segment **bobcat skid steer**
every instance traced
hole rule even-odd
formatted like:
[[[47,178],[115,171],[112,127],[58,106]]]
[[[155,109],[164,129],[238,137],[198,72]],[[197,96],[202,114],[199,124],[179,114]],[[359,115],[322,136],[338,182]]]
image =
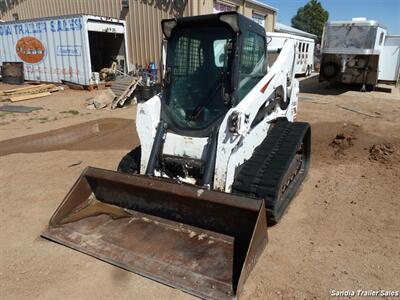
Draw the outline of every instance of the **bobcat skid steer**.
[[[239,14],[232,12],[167,20],[161,21],[165,39],[162,71],[163,83],[162,93],[137,106],[136,125],[141,144],[123,158],[117,172],[88,167],[82,174],[54,214],[42,236],[120,267],[206,299],[236,299],[267,242],[267,224],[277,223],[307,173],[310,151],[310,129],[307,123],[295,122],[297,107],[298,81],[294,79],[295,52],[297,47],[293,41],[287,40],[274,64],[269,68],[267,64],[267,46],[264,28]]]

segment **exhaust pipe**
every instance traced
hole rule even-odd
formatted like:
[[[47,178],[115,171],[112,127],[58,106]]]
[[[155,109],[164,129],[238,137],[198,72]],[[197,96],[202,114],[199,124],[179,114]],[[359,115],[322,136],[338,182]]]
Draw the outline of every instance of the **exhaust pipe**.
[[[42,233],[43,237],[90,255],[117,266],[205,299],[235,299],[267,243],[267,227],[264,201],[205,189],[152,177],[125,174],[89,167],[83,172],[52,217],[47,229]]]

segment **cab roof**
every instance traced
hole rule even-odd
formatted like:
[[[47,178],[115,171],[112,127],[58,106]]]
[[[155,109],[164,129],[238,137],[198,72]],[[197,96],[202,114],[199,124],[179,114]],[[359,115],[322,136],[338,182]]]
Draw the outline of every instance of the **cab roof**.
[[[250,19],[236,12],[224,12],[220,13],[196,16],[182,17],[174,19],[168,19],[162,20],[162,28],[166,23],[175,22],[175,27],[182,26],[186,27],[195,26],[200,26],[204,24],[217,23],[223,22],[229,25],[234,32],[241,33],[247,31],[252,31],[261,35],[265,37],[265,30],[262,26]],[[233,26],[227,22],[227,18],[231,20],[236,24]],[[163,29],[164,37],[168,38],[168,37]]]

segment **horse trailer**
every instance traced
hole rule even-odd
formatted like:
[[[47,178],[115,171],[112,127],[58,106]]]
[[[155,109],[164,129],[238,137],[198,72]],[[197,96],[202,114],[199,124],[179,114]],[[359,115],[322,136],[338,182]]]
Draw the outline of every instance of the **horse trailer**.
[[[386,28],[375,21],[364,18],[354,18],[350,21],[335,21],[326,23],[324,29],[322,40],[321,55],[322,53],[319,81],[350,83],[362,84],[362,91],[365,91],[367,85],[372,88],[377,84],[379,77],[379,58],[384,46],[384,42],[387,34]]]
[[[296,75],[300,75],[309,76],[314,69],[314,51],[315,43],[314,39],[292,34],[276,32],[267,32],[268,47],[268,57],[269,65],[272,65],[276,59],[286,40],[294,40],[297,44],[296,52],[295,73]]]

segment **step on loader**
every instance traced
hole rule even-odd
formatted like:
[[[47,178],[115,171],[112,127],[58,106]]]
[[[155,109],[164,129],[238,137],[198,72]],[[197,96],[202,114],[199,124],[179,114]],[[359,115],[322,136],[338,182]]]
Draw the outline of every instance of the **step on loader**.
[[[162,92],[137,106],[136,128],[140,139],[140,145],[127,154],[119,163],[118,172],[89,167],[85,170],[55,212],[42,236],[120,267],[205,299],[234,299],[238,297],[249,274],[267,244],[267,226],[278,222],[307,174],[309,165],[311,132],[308,123],[296,122],[298,82],[294,77],[297,47],[294,41],[287,39],[274,65],[267,66],[267,41],[264,28],[238,13],[228,12],[218,14],[162,20],[162,30],[164,36],[162,66]]]

